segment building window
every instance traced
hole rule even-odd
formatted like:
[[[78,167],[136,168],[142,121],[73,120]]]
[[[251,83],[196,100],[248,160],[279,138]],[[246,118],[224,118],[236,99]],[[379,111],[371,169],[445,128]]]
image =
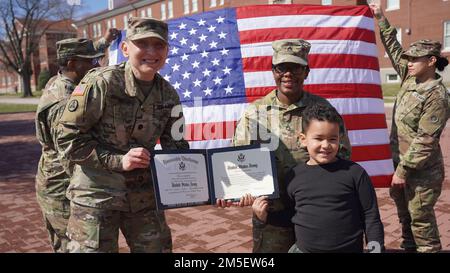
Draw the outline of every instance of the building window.
[[[446,21],[445,23],[444,21],[444,37],[443,42],[444,40],[444,45],[443,47],[445,51],[450,51],[450,21]]]
[[[395,83],[399,82],[399,78],[397,74],[386,74],[386,82],[389,83]]]
[[[123,22],[124,28],[127,28],[128,24],[128,18],[125,14],[123,17]]]
[[[321,1],[322,5],[332,5],[332,0],[323,0]]]
[[[100,37],[102,34],[102,30],[101,23],[99,23],[97,24],[98,30],[98,36]]]
[[[93,24],[92,26],[93,32],[93,36],[94,38],[97,37],[97,29],[96,24]]]
[[[219,5],[223,6],[224,4],[224,0],[220,0],[220,1]]]
[[[183,3],[184,10],[184,14],[189,14],[190,10],[188,9],[190,9],[189,4],[189,0],[184,0]]]
[[[161,6],[161,19],[164,20],[166,19],[166,8],[165,3],[162,3]]]
[[[87,32],[85,27],[83,30],[83,38],[87,38]]]
[[[197,12],[198,10],[198,0],[192,0],[192,12]]]
[[[174,1],[170,0],[168,2],[168,18],[173,18],[173,2]]]
[[[400,8],[400,1],[398,0],[387,0],[386,10],[395,10]]]
[[[108,0],[108,10],[110,10],[114,9],[114,0]]]
[[[216,0],[210,0],[210,7],[216,7],[217,5],[217,4]]]
[[[142,10],[140,11],[141,17],[146,17],[146,11],[145,10]]]
[[[110,28],[111,28],[111,21],[109,20],[107,20],[107,27]]]
[[[115,28],[116,28],[116,19],[114,19],[116,18],[112,19],[112,27]]]
[[[151,8],[147,8],[147,17],[152,17],[152,9]]]
[[[269,0],[269,4],[292,4],[292,0]]]

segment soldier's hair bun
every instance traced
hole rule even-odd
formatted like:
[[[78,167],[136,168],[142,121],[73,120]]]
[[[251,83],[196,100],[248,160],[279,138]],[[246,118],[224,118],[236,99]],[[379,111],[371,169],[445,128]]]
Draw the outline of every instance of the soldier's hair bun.
[[[441,57],[437,57],[436,67],[438,70],[439,71],[443,71],[445,68],[449,63],[449,62],[446,57],[439,56]]]

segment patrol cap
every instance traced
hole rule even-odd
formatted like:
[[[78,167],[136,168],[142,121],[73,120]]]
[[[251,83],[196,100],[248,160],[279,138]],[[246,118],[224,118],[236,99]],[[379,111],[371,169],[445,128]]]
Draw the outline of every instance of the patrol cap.
[[[439,41],[435,41],[426,39],[424,39],[411,43],[409,49],[404,52],[403,51],[402,57],[406,57],[408,56],[413,57],[434,56],[440,57],[440,56],[442,45]]]
[[[73,57],[87,58],[91,59],[101,57],[105,54],[96,50],[95,49],[92,40],[81,38],[70,38],[68,39],[61,40],[56,43],[57,49],[57,59],[61,59]]]
[[[155,19],[147,17],[130,17],[128,20],[127,35],[127,39],[131,40],[135,40],[152,37],[158,38],[162,40],[167,43],[168,39],[168,26],[165,22]]]
[[[272,62],[274,66],[278,64],[287,62],[300,64],[305,66],[308,65],[308,54],[311,48],[311,44],[305,40],[299,39],[286,39],[282,40],[273,41],[272,45],[274,52]]]

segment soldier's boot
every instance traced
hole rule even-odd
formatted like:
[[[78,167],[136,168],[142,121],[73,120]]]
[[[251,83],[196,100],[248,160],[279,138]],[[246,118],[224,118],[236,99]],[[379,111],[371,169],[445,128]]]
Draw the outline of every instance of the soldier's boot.
[[[394,201],[396,205],[399,221],[401,225],[402,231],[402,242],[400,247],[404,249],[408,252],[416,252],[416,245],[411,228],[411,217],[408,208],[408,201],[407,201],[405,189],[394,187],[390,187],[390,196]]]
[[[417,252],[425,253],[436,252],[440,251],[442,247],[441,246],[440,238],[434,210],[434,206],[440,194],[440,189],[426,188],[420,187],[422,188],[416,188],[416,193],[413,199],[410,201],[409,206],[411,217],[411,227],[417,247]]]

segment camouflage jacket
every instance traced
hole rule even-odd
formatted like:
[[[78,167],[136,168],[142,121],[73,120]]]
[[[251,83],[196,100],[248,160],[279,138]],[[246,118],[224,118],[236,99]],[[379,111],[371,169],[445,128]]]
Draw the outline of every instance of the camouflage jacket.
[[[416,78],[408,75],[407,60],[402,58],[402,54],[403,50],[396,38],[396,30],[386,21],[379,21],[380,33],[381,39],[393,65],[402,80],[401,89],[398,94],[394,106],[390,140],[394,163],[396,166],[395,174],[401,178],[429,178],[430,172],[443,177],[443,159],[439,141],[440,136],[446,124],[449,114],[449,96],[444,85],[442,83],[442,79],[437,73],[435,80],[424,83],[416,83]]]
[[[68,160],[64,159],[58,154],[56,138],[57,136],[57,124],[64,110],[65,105],[76,85],[71,79],[63,75],[61,71],[58,74],[51,78],[48,82],[40,99],[36,114],[35,122],[36,126],[36,136],[42,147],[42,154],[38,166],[36,177],[36,190],[41,198],[45,198],[61,200],[66,199],[65,194],[67,188],[69,184],[69,180],[73,170],[73,165]],[[94,45],[95,50],[99,52],[104,52],[109,45],[104,38],[100,38]]]
[[[306,148],[300,144],[300,134],[302,131],[302,113],[306,106],[315,103],[322,103],[329,104],[328,100],[312,94],[308,92],[304,92],[302,98],[296,103],[288,106],[281,103],[277,97],[277,90],[274,90],[264,97],[254,102],[248,106],[239,122],[238,122],[233,140],[233,145],[237,146],[260,143],[274,150],[275,155],[280,195],[280,199],[274,201],[271,209],[276,210],[284,209],[289,202],[286,193],[285,176],[288,171],[300,162],[305,162],[310,158]],[[341,129],[342,135],[339,156],[346,159],[350,159],[351,146],[343,123]]]
[[[173,87],[158,74],[154,77],[152,90],[146,98],[138,86],[132,72],[129,62],[118,65],[94,69],[88,72],[72,94],[60,121],[60,133],[58,137],[58,144],[66,157],[76,164],[73,175],[67,193],[69,199],[79,204],[93,207],[113,209],[125,211],[138,211],[146,207],[155,206],[153,187],[149,168],[125,172],[122,168],[122,157],[132,148],[143,147],[151,151],[159,138],[162,149],[186,149],[190,147],[184,139],[174,140],[171,135],[172,125],[184,125],[184,119],[181,113],[174,118],[171,114],[173,107],[177,106],[181,109],[179,98]]]
[[[40,99],[35,118],[36,128],[36,135],[38,140],[42,147],[42,155],[41,155],[36,176],[36,192],[43,198],[49,197],[60,200],[65,199],[65,192],[69,184],[69,179],[73,168],[67,159],[65,160],[58,156],[58,151],[56,145],[56,126],[61,116],[67,101],[75,87],[75,83],[60,72],[57,75],[50,79],[46,86]]]

